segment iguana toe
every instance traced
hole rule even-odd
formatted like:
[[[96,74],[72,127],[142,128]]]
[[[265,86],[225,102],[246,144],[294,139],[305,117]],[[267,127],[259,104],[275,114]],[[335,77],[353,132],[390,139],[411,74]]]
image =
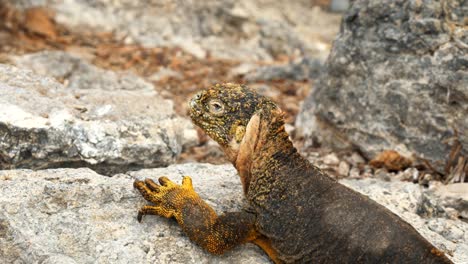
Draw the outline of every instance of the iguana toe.
[[[144,181],[135,180],[134,184],[134,188],[135,188],[141,193],[145,200],[149,201],[153,203],[157,204],[162,201],[162,194],[160,194],[159,188],[162,188],[153,182],[149,184],[148,184],[146,180]]]
[[[170,218],[174,216],[174,210],[172,210],[165,208],[162,206],[155,206],[145,205],[147,206],[143,206],[138,212],[137,219],[140,224],[144,215],[158,215],[166,218]]]
[[[161,186],[154,182],[153,180],[149,179],[145,179],[145,183],[148,188],[155,192],[159,192]]]
[[[192,179],[188,176],[184,176],[182,182],[182,187],[189,188],[187,189],[192,189],[193,191]]]
[[[164,176],[163,176],[158,179],[159,182],[162,186],[170,188],[173,187],[177,186],[178,185],[173,182],[168,178]]]

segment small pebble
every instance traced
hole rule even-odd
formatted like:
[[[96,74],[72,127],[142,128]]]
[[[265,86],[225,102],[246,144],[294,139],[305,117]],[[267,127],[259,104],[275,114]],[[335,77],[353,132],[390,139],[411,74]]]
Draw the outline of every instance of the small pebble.
[[[323,162],[328,165],[338,165],[340,161],[339,160],[337,156],[335,155],[337,154],[332,153],[327,155],[323,158]]]
[[[390,181],[391,179],[389,174],[387,170],[385,169],[377,169],[375,172],[375,178],[380,179],[386,181]]]
[[[414,181],[415,179],[417,180],[419,176],[419,171],[415,168],[407,168],[407,169],[403,171],[398,173],[396,176],[396,178],[402,181]]]
[[[354,167],[350,170],[349,175],[349,177],[352,178],[356,179],[360,178],[360,172],[359,168],[355,167]]]
[[[359,154],[355,152],[351,154],[350,160],[351,164],[355,166],[359,164],[365,163],[365,161],[363,157]]]
[[[350,166],[347,162],[343,161],[341,161],[340,163],[339,161],[338,171],[337,169],[338,174],[344,177],[348,176],[348,174],[350,170]]]

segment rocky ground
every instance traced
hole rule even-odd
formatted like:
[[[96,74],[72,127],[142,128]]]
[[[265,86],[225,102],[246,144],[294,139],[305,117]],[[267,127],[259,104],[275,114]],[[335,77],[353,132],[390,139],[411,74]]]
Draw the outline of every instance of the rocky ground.
[[[147,215],[140,225],[136,220],[137,208],[146,203],[132,187],[134,179],[152,178],[156,180],[160,175],[165,175],[176,181],[180,181],[183,175],[191,175],[197,193],[219,212],[237,210],[243,207],[243,200],[240,182],[233,167],[229,165],[215,165],[200,163],[188,163],[155,169],[146,169],[110,177],[100,175],[89,169],[53,169],[36,171],[26,170],[7,170],[0,172],[0,254],[7,263],[122,263],[269,263],[268,259],[259,249],[252,245],[241,246],[223,257],[214,257],[201,250],[188,240],[174,221]],[[448,187],[440,188],[436,183],[428,188],[395,180],[389,181],[368,178],[363,180],[343,179],[342,183],[369,196],[390,209],[415,227],[426,238],[448,254],[457,263],[467,263],[467,255],[468,223],[459,220],[457,216],[468,212],[468,197],[455,188]]]
[[[457,263],[468,263],[468,183],[464,183],[468,161],[463,155],[464,143],[452,138],[444,170],[424,160],[388,151],[378,157],[354,148],[333,150],[306,133],[317,122],[310,109],[301,108],[302,101],[317,87],[320,77],[331,75],[325,61],[340,26],[341,14],[327,11],[328,1],[297,1],[285,4],[281,1],[207,1],[202,4],[186,5],[183,1],[169,0],[150,5],[148,1],[104,1],[23,0],[0,3],[0,103],[0,246],[0,258],[9,263],[189,263],[269,263],[267,257],[253,245],[243,246],[222,257],[212,257],[188,241],[173,221],[147,216],[140,225],[136,220],[136,211],[145,202],[131,185],[135,178],[166,176],[179,181],[183,175],[192,175],[196,189],[218,212],[240,209],[244,203],[238,178],[215,143],[194,127],[186,117],[186,101],[196,90],[218,82],[241,82],[274,99],[287,114],[287,129],[299,149],[309,160],[346,185],[371,197],[408,221],[425,237],[444,251]],[[345,115],[338,105],[331,108],[340,117]],[[348,31],[344,32],[338,42],[347,43]],[[368,40],[356,38],[358,43],[370,45]],[[332,51],[339,54],[342,43]],[[463,76],[460,70],[454,76]]]

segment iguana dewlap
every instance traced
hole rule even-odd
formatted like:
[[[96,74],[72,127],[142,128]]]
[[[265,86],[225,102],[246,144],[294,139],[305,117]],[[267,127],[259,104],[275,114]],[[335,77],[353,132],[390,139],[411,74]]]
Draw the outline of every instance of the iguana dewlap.
[[[336,182],[300,155],[293,146],[285,130],[282,111],[271,101],[244,86],[233,84],[218,84],[197,94],[190,102],[190,115],[194,123],[200,127],[221,146],[238,171],[247,200],[253,212],[227,213],[219,216],[194,192],[190,177],[183,178],[182,185],[178,185],[163,176],[158,184],[150,180],[136,181],[134,185],[142,194],[144,198],[155,204],[145,206],[139,211],[138,219],[147,214],[153,214],[169,218],[174,217],[190,239],[211,253],[220,254],[242,243],[252,242],[258,245],[277,263],[452,263],[449,259],[419,234],[414,228],[387,209],[366,197]]]

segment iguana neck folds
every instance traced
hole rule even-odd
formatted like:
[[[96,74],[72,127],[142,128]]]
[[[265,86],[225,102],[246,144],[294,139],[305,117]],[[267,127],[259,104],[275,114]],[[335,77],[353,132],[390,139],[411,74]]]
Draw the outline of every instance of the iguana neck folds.
[[[237,150],[236,156],[232,160],[232,162],[236,168],[240,176],[244,192],[244,193],[248,193],[247,192],[251,178],[251,168],[254,154],[258,144],[258,140],[261,133],[260,116],[256,113],[250,120],[246,128],[245,127],[245,132],[241,141],[238,145],[235,146]]]
[[[241,126],[237,129],[243,133],[240,142],[237,136],[232,139],[225,151],[238,172],[243,186],[244,193],[247,193],[252,177],[252,167],[256,161],[255,167],[260,168],[265,171],[269,169],[267,163],[279,149],[283,152],[290,152],[294,148],[284,128],[283,113],[279,110],[275,109],[267,112],[263,112],[254,114],[245,128]]]

